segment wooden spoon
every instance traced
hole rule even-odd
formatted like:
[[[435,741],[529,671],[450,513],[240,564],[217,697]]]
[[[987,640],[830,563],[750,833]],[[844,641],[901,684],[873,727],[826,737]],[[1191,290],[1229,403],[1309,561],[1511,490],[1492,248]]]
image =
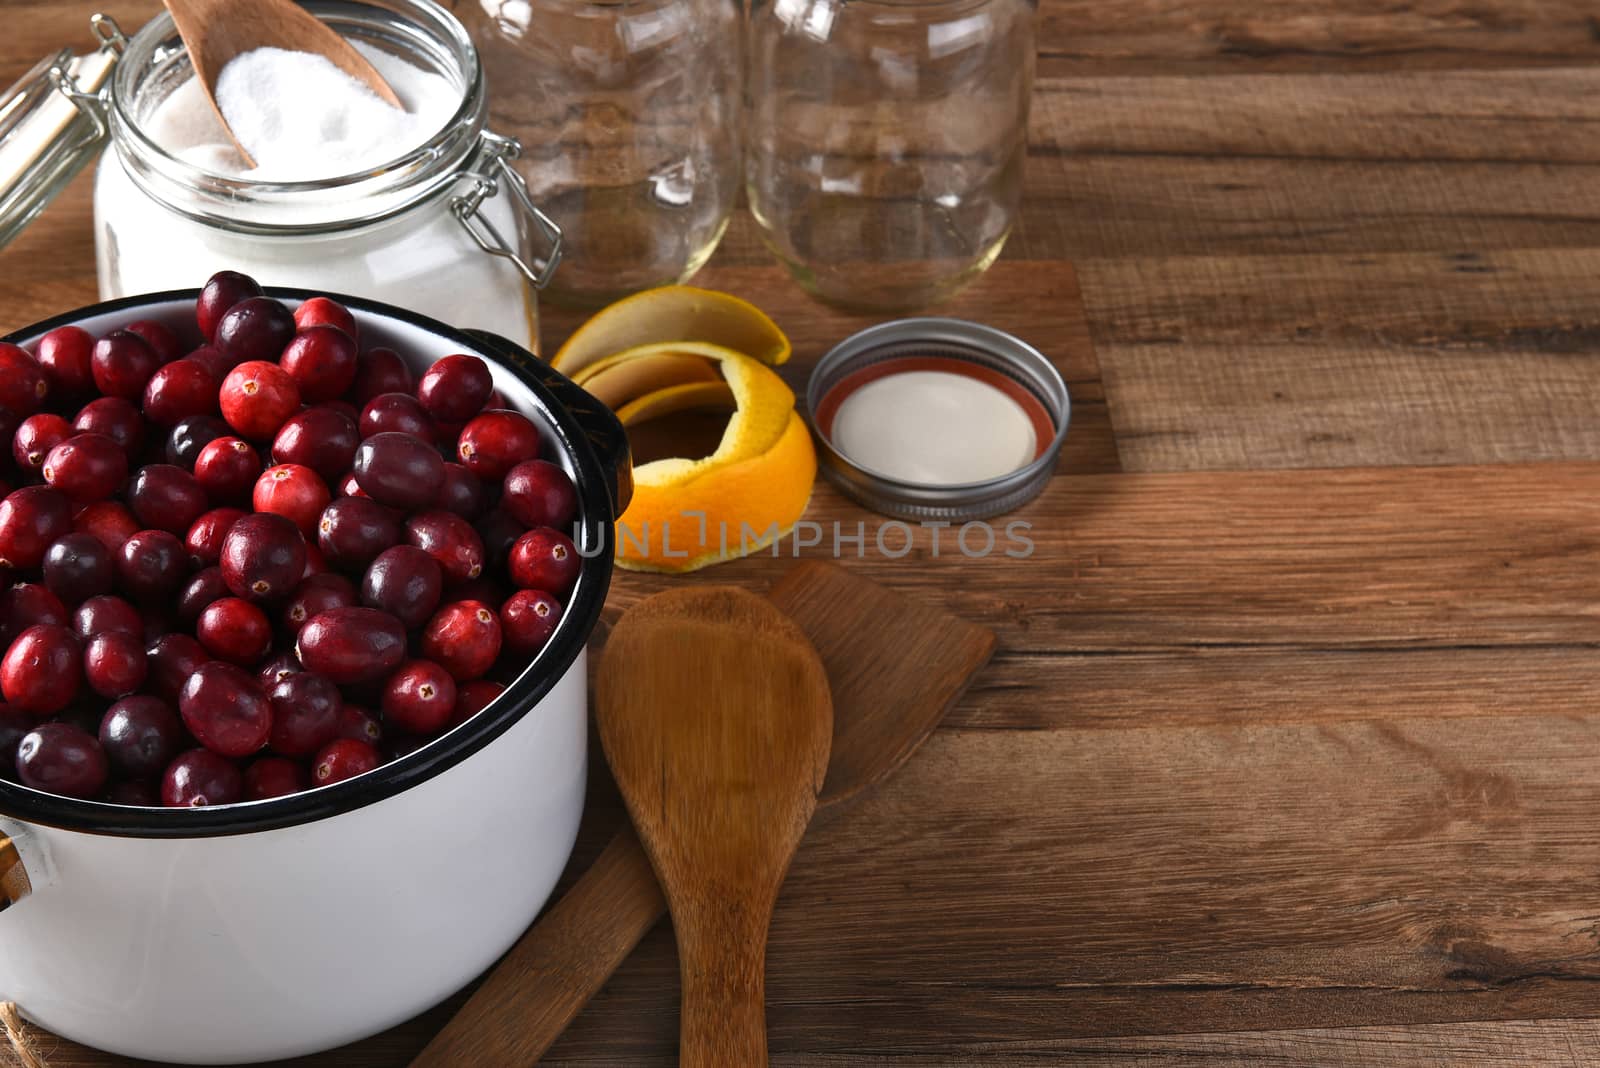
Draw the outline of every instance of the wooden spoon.
[[[163,0],[171,15],[214,112],[248,166],[254,168],[255,162],[234,136],[214,97],[216,82],[227,62],[239,54],[265,47],[320,54],[393,107],[403,107],[398,97],[374,66],[344,38],[319,19],[290,0]]]
[[[778,892],[813,811],[827,772],[833,711],[824,667],[803,632],[768,600],[738,588],[705,586],[656,594],[624,615],[608,638],[598,682],[596,720],[607,760],[667,898],[679,947],[681,976],[680,1065],[684,1068],[757,1068],[767,1064],[764,1012],[765,945]]]

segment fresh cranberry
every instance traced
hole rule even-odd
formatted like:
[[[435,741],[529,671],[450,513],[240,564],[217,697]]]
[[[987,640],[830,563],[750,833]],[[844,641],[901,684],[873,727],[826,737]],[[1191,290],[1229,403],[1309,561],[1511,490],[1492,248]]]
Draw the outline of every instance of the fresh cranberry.
[[[160,357],[143,338],[125,330],[119,330],[100,339],[92,350],[91,369],[96,389],[104,396],[136,402],[142,398],[146,385],[161,363]],[[0,398],[0,403],[9,403]]]
[[[194,360],[178,360],[159,367],[146,384],[143,396],[143,412],[153,423],[169,427],[188,417],[213,414],[218,409],[218,381],[205,366]]]
[[[495,509],[479,520],[475,527],[484,546],[486,567],[500,568],[507,562],[512,548],[516,542],[527,529],[504,509]]]
[[[313,470],[327,483],[334,483],[350,469],[360,440],[356,425],[340,411],[330,407],[314,407],[298,413],[287,421],[275,437],[272,448],[274,463],[303,465]]]
[[[484,361],[473,355],[456,354],[447,356],[435,362],[423,374],[416,385],[416,396],[425,410],[438,421],[459,423],[470,419],[483,409],[494,387],[491,373]]]
[[[309,788],[308,774],[300,762],[280,757],[263,757],[254,761],[244,772],[244,795],[246,800],[259,801],[295,794]]]
[[[289,519],[308,537],[315,535],[319,518],[332,497],[325,483],[311,468],[297,464],[281,464],[267,469],[256,482],[252,497],[252,505],[257,512],[281,515]]]
[[[116,443],[130,462],[139,455],[144,443],[145,422],[137,407],[128,400],[118,397],[101,397],[87,403],[74,417],[73,428],[81,433],[95,433],[104,435]]]
[[[505,687],[497,682],[479,679],[460,684],[457,689],[457,701],[447,728],[453,728],[467,721],[480,712],[504,692]]]
[[[382,758],[377,749],[368,743],[347,738],[340,738],[324,746],[313,759],[312,776],[313,785],[319,787],[343,781],[373,770],[381,764]]]
[[[76,326],[67,325],[51,330],[40,339],[37,348],[37,361],[44,372],[54,399],[58,402],[87,395],[94,390],[91,358],[95,340],[88,332]]]
[[[208,566],[193,575],[178,596],[176,607],[177,620],[192,628],[196,624],[205,608],[215,602],[231,595],[219,566]]]
[[[153,320],[137,320],[127,324],[124,329],[138,336],[145,341],[156,354],[163,364],[181,359],[183,353],[182,346],[176,334],[163,323]]]
[[[149,528],[167,531],[181,536],[210,508],[210,502],[207,494],[193,475],[176,466],[167,464],[150,464],[138,469],[129,484],[127,502],[135,517]]]
[[[325,508],[317,524],[318,545],[330,563],[337,567],[364,570],[379,553],[399,543],[401,535],[400,526],[392,510],[366,497],[340,497]]]
[[[192,636],[172,632],[155,639],[147,648],[150,685],[158,695],[175,703],[183,687],[191,675],[210,659],[203,648]]]
[[[326,676],[340,686],[379,680],[392,672],[404,658],[406,647],[405,628],[398,619],[389,613],[366,607],[348,607],[330,610],[312,617],[302,629],[296,643],[297,657],[307,670]]]
[[[64,626],[53,624],[38,624],[25,629],[11,644],[0,664],[0,689],[9,705],[37,715],[53,714],[67,707],[77,694],[82,676],[81,651],[78,639]]]
[[[196,304],[196,320],[202,335],[209,342],[214,340],[219,325],[225,314],[239,303],[249,298],[261,296],[261,288],[255,280],[246,275],[231,271],[221,271],[211,277],[202,290]]]
[[[213,657],[243,666],[256,665],[270,649],[272,637],[271,625],[264,611],[252,603],[236,597],[226,597],[213,602],[202,611],[196,624],[196,635],[201,644]]]
[[[373,398],[362,409],[359,421],[360,434],[363,439],[387,432],[408,434],[427,442],[434,442],[436,431],[434,421],[414,397],[406,393],[386,393]]]
[[[413,387],[413,379],[410,370],[398,353],[388,348],[376,347],[358,356],[358,372],[349,397],[356,405],[363,405],[378,395],[394,392],[409,393]]]
[[[124,697],[137,691],[145,682],[148,672],[148,658],[142,637],[119,631],[107,631],[89,639],[84,650],[84,676],[90,688],[104,698]]]
[[[306,544],[296,525],[285,517],[271,514],[253,514],[236,522],[225,540],[221,560],[222,571],[229,588],[237,596],[257,602],[276,600],[287,596],[303,577],[306,564]]]
[[[501,627],[497,616],[486,604],[476,601],[461,601],[444,606],[429,622],[422,634],[421,649],[423,656],[438,663],[458,682],[475,679],[487,673],[496,661],[502,644]]]
[[[222,756],[237,758],[249,755],[265,747],[272,725],[271,706],[259,690],[252,675],[231,663],[211,661],[200,666],[183,685],[179,698],[179,712],[190,733],[206,748]]]
[[[231,761],[202,747],[177,756],[164,772],[161,787],[161,801],[167,807],[197,807],[234,804],[243,798],[244,785],[241,773]]]
[[[408,510],[424,508],[436,500],[443,477],[443,461],[437,451],[421,439],[405,433],[387,432],[373,435],[362,442],[354,460],[353,473],[360,488],[380,503]]]
[[[77,726],[62,722],[40,724],[24,737],[18,747],[16,762],[19,779],[24,785],[53,794],[77,798],[92,798],[104,788],[109,774],[108,762],[100,744],[87,732]]]
[[[237,365],[254,361],[275,361],[296,333],[293,315],[280,301],[264,296],[253,296],[238,302],[224,313],[211,340],[214,346],[228,359]]]
[[[542,460],[527,460],[514,467],[505,478],[502,506],[527,527],[550,527],[564,530],[570,528],[577,513],[577,495],[571,479],[559,465]]]
[[[297,638],[302,627],[314,616],[333,609],[354,606],[358,599],[356,588],[350,580],[341,575],[329,573],[313,575],[303,580],[285,604],[281,617],[283,631],[290,640]]]
[[[310,756],[336,738],[338,734],[342,701],[338,688],[331,680],[309,671],[291,674],[273,686],[269,693],[273,716],[273,725],[268,745],[277,753],[293,757]]]
[[[205,568],[218,564],[227,534],[234,524],[248,513],[236,508],[224,507],[210,510],[199,517],[190,527],[185,536],[185,543],[192,566],[196,568]]]
[[[317,296],[304,301],[293,313],[297,328],[303,332],[317,326],[330,326],[341,330],[354,341],[359,341],[359,331],[353,315],[346,307],[327,297]]]
[[[236,366],[223,381],[219,397],[223,417],[240,436],[252,441],[270,441],[300,406],[299,390],[294,380],[277,364],[252,359]]]
[[[487,499],[480,479],[461,464],[447,461],[443,467],[443,476],[439,494],[434,506],[461,516],[470,521],[475,520],[482,512]]]
[[[522,656],[532,656],[542,650],[561,619],[563,607],[555,597],[541,590],[526,589],[517,591],[502,606],[500,612],[503,642],[507,650]]]
[[[73,522],[73,530],[93,534],[114,553],[119,551],[128,538],[140,529],[140,525],[122,503],[114,501],[97,501],[83,507],[75,516]]]
[[[361,591],[363,603],[370,607],[380,609],[396,617],[409,629],[421,626],[437,608],[442,590],[442,572],[436,560],[423,550],[407,545],[397,545],[379,554],[368,568],[363,578]]]
[[[189,353],[185,358],[201,364],[211,375],[216,381],[220,382],[232,368],[234,364],[216,348],[210,345],[205,345]]]
[[[341,711],[338,736],[365,742],[374,746],[379,746],[383,742],[384,733],[381,725],[372,713],[363,707],[346,701]]]
[[[128,474],[127,456],[115,441],[103,434],[90,432],[74,434],[52,447],[41,466],[41,472],[47,483],[78,502],[86,504],[105,499],[122,488]]]
[[[177,537],[168,531],[148,529],[137,532],[122,546],[117,559],[117,577],[121,590],[134,600],[152,602],[169,597],[180,589],[188,572],[187,552]]]
[[[476,578],[483,572],[485,552],[482,542],[472,525],[454,513],[443,511],[429,511],[412,516],[405,524],[405,536],[408,543],[426,552],[438,562],[448,582],[463,582]]]
[[[115,581],[115,566],[113,553],[93,534],[74,532],[64,535],[51,544],[42,563],[43,583],[65,603],[76,605],[91,597],[109,593]]]
[[[39,566],[49,545],[72,529],[71,507],[68,498],[58,490],[47,486],[29,486],[15,490],[0,501],[0,564],[19,570],[29,570]]]
[[[38,476],[47,455],[53,447],[72,435],[73,431],[70,424],[62,416],[52,413],[37,413],[23,420],[15,432],[12,447],[12,455],[18,467],[25,476]]]
[[[0,342],[0,404],[21,418],[40,410],[49,390],[48,382],[44,369],[23,349],[13,344]]]
[[[581,567],[581,560],[571,539],[559,531],[547,527],[533,529],[522,535],[513,546],[508,561],[509,572],[513,583],[520,588],[541,590],[561,597],[573,586]]]
[[[67,609],[58,596],[43,585],[32,583],[18,583],[0,592],[0,639],[7,644],[26,629],[39,624],[63,625],[67,624]]]
[[[341,497],[367,497],[366,493],[361,489],[353,473],[348,474],[339,482],[337,494]]]
[[[485,411],[474,418],[463,428],[458,439],[457,452],[460,462],[483,479],[498,482],[518,463],[539,457],[541,446],[538,430],[531,421],[519,413],[508,410]]]
[[[262,689],[268,692],[279,682],[290,675],[301,672],[303,669],[298,660],[292,652],[282,652],[268,658],[257,671],[258,682]]]
[[[102,633],[115,632],[125,633],[140,637],[144,635],[144,623],[137,609],[124,599],[109,594],[90,598],[79,605],[73,615],[73,631],[84,641]]]
[[[210,498],[220,501],[242,501],[248,497],[262,471],[261,461],[254,448],[240,438],[228,436],[215,439],[202,447],[194,463],[194,476]]]
[[[106,791],[103,798],[109,804],[138,807],[160,807],[161,803],[160,791],[157,785],[141,780],[124,779],[113,782]]]
[[[165,702],[153,696],[130,696],[117,701],[107,710],[99,729],[99,741],[112,764],[125,774],[140,779],[158,777],[176,756],[184,742],[184,730],[174,710]]]
[[[302,398],[311,403],[335,399],[347,391],[355,380],[357,369],[357,348],[355,340],[345,331],[334,326],[315,325],[303,329],[294,336],[283,351],[279,363],[297,383]]]
[[[218,416],[210,414],[195,414],[179,420],[168,433],[165,449],[165,461],[193,473],[197,458],[206,444],[231,433],[230,428]]]
[[[425,735],[436,733],[452,716],[457,695],[455,683],[450,674],[442,665],[426,660],[412,660],[399,668],[386,682],[381,708],[385,723],[404,732]]]

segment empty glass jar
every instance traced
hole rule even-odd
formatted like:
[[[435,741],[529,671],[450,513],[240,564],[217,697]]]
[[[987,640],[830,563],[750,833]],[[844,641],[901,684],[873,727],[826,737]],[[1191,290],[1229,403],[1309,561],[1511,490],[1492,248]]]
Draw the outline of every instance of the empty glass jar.
[[[1034,61],[1032,0],[754,0],[750,21],[746,178],[749,203],[770,247],[809,291],[835,304],[869,310],[903,310],[939,301],[985,270],[998,257],[1019,205]]]

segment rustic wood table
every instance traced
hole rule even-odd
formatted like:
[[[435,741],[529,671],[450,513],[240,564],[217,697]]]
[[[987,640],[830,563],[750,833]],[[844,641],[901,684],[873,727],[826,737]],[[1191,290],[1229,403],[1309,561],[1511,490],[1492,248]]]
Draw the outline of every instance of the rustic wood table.
[[[1575,1065],[1600,1063],[1600,97],[1600,35],[1591,5],[1571,0],[1120,0],[1044,0],[1026,208],[1000,263],[940,312],[992,322],[1033,342],[1059,361],[1075,400],[1071,443],[1050,491],[1013,517],[1032,523],[1034,557],[971,559],[922,537],[907,559],[846,559],[851,568],[994,628],[1001,651],[943,728],[891,784],[808,837],[781,898],[770,945],[769,1036],[777,1065]],[[552,1051],[549,1063],[616,1066],[673,1064],[677,983],[671,930],[655,931]],[[0,255],[0,333],[95,299],[87,180]],[[742,216],[700,282],[755,298],[795,337],[794,384],[829,345],[867,322],[815,306],[770,262]],[[85,1],[1,0],[0,84],[61,43],[84,41]],[[402,1066],[460,999],[379,1037],[302,1065]],[[602,766],[573,868],[580,871],[623,816]],[[819,485],[808,516],[852,530],[876,518]],[[765,588],[789,563],[763,555],[701,576]],[[47,1038],[55,1068],[119,1063]],[[671,582],[621,575],[611,612]],[[130,27],[156,8],[149,0],[106,0]],[[551,314],[544,342],[559,342],[577,319]]]

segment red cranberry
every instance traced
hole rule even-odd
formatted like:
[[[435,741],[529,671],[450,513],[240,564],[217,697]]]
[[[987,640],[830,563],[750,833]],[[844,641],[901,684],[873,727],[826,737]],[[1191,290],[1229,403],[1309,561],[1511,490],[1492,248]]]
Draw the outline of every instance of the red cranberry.
[[[40,468],[45,481],[79,503],[90,503],[108,498],[122,488],[128,474],[127,456],[115,441],[103,434],[90,432],[74,434],[52,447]]]
[[[72,529],[71,507],[68,498],[58,490],[47,486],[30,486],[15,490],[0,502],[0,564],[19,570],[29,570],[39,566],[49,545]]]
[[[281,302],[265,296],[253,296],[240,301],[223,314],[211,342],[222,354],[236,365],[253,361],[272,361],[278,358],[295,334],[294,316]]]
[[[213,346],[206,345],[192,351],[185,358],[200,363],[211,375],[219,383],[233,367],[233,363]]]
[[[126,330],[118,330],[99,340],[92,351],[91,370],[96,389],[105,397],[113,397],[132,402],[142,399],[146,385],[161,363],[161,359],[144,339]]]
[[[148,658],[142,637],[119,631],[107,631],[90,638],[84,650],[84,676],[90,688],[104,698],[124,697],[137,691],[145,682],[148,672]]]
[[[43,585],[32,583],[18,583],[0,592],[0,639],[8,644],[18,635],[30,627],[41,624],[62,625],[67,624],[67,610],[58,596]]]
[[[196,304],[197,323],[203,337],[209,342],[214,340],[219,325],[225,314],[239,303],[249,298],[261,296],[261,288],[255,280],[246,275],[231,271],[222,271],[213,275],[205,285]]]
[[[23,349],[13,344],[0,342],[0,404],[20,418],[38,411],[50,390],[44,369]]]
[[[206,748],[222,756],[237,758],[251,755],[265,746],[272,726],[271,707],[259,690],[254,677],[235,665],[218,661],[210,661],[200,666],[185,682],[179,696],[179,712],[190,733]]]
[[[197,458],[205,445],[212,441],[230,435],[230,428],[218,416],[209,414],[196,414],[182,419],[175,424],[168,435],[165,450],[166,461],[193,473]]]
[[[516,465],[526,460],[537,458],[541,448],[540,436],[534,424],[520,413],[508,410],[485,411],[471,420],[463,429],[458,440],[457,452],[460,462],[481,478],[499,482]]]
[[[94,390],[91,358],[95,340],[88,332],[76,326],[68,325],[51,330],[40,339],[37,348],[37,361],[44,372],[51,391],[57,401],[85,396]]]
[[[465,467],[457,463],[447,462],[443,468],[443,477],[439,495],[434,507],[457,514],[470,521],[476,519],[483,510],[486,498],[481,481]]]
[[[125,542],[117,557],[117,576],[121,590],[135,600],[153,602],[169,597],[180,589],[188,572],[187,553],[179,539],[168,531],[148,529],[137,532]]]
[[[423,656],[438,663],[457,681],[466,681],[478,678],[488,672],[498,657],[502,642],[501,629],[498,617],[486,604],[476,601],[461,601],[445,606],[429,621],[422,635],[421,648]]]
[[[477,578],[483,571],[485,554],[482,541],[469,522],[452,512],[432,511],[412,516],[405,525],[405,536],[408,543],[426,552],[438,562],[448,582],[462,582]]]
[[[194,476],[173,465],[165,464],[150,464],[139,469],[129,484],[127,502],[135,517],[149,528],[169,531],[182,536],[210,506],[209,498]]]
[[[224,507],[210,510],[203,514],[192,524],[185,536],[185,546],[188,550],[192,567],[205,568],[218,564],[227,533],[238,520],[243,518],[248,513],[236,508]]]
[[[62,416],[52,413],[38,413],[25,418],[17,429],[13,438],[12,455],[18,467],[25,476],[38,475],[50,450],[73,434],[71,426]]]
[[[87,640],[98,634],[110,632],[120,632],[142,637],[144,633],[143,619],[133,605],[118,596],[103,595],[90,598],[78,606],[73,616],[73,630],[81,639]]]
[[[514,545],[526,529],[513,517],[502,509],[495,509],[478,521],[476,527],[485,549],[486,566],[499,567],[505,564]]]
[[[537,528],[522,535],[512,548],[508,562],[510,577],[516,586],[527,589],[539,589],[558,596],[564,595],[573,586],[581,567],[581,560],[571,539],[559,531],[549,528]]]
[[[561,619],[564,607],[551,594],[540,590],[525,589],[517,591],[502,606],[500,612],[503,642],[507,650],[522,656],[532,656],[542,650]]]
[[[361,489],[353,473],[347,474],[338,484],[338,495],[342,497],[367,497],[366,493]]]
[[[101,397],[87,403],[74,417],[73,428],[81,433],[95,433],[104,435],[116,443],[130,462],[138,456],[143,446],[145,431],[145,420],[135,405],[120,397]]]
[[[154,696],[133,696],[121,699],[109,707],[99,728],[99,741],[113,765],[126,774],[139,779],[158,777],[176,756],[185,740],[182,724],[170,705]]]
[[[419,438],[404,433],[386,432],[373,435],[362,442],[356,454],[352,472],[361,490],[380,503],[408,510],[425,508],[437,498],[443,475],[443,462],[438,452]]]
[[[203,569],[193,576],[180,594],[177,603],[177,618],[187,626],[194,626],[208,606],[231,595],[219,566],[210,566]]]
[[[362,584],[362,601],[370,607],[380,609],[396,617],[409,629],[421,626],[436,609],[442,592],[442,572],[435,559],[422,550],[410,545],[398,545],[381,552],[365,572]]]
[[[379,680],[392,672],[404,658],[406,647],[405,628],[398,619],[389,613],[366,607],[348,607],[329,610],[311,618],[302,629],[296,643],[297,656],[307,670],[326,676],[340,686]]]
[[[276,364],[252,359],[236,366],[223,381],[219,396],[222,416],[240,436],[252,441],[270,441],[300,405],[299,391],[294,379]]]
[[[454,680],[442,665],[425,660],[414,660],[405,664],[387,680],[382,698],[382,712],[385,723],[404,732],[427,735],[437,733],[452,716],[457,695]]]
[[[502,507],[527,527],[550,527],[563,530],[570,528],[577,513],[577,495],[571,479],[560,466],[543,460],[527,460],[514,467],[505,477]]]
[[[82,675],[81,650],[76,637],[64,626],[53,624],[38,624],[25,629],[11,644],[0,664],[0,689],[9,705],[37,715],[55,714],[68,706],[77,694]]]
[[[307,773],[299,762],[279,757],[264,757],[256,760],[244,771],[244,795],[246,800],[257,801],[292,795],[307,789],[309,785]]]
[[[251,666],[259,662],[270,649],[272,637],[271,625],[265,613],[253,603],[236,597],[228,597],[214,601],[201,612],[196,625],[196,635],[201,644],[213,657],[243,666]]]
[[[171,702],[176,702],[183,687],[192,674],[209,659],[202,646],[192,637],[179,633],[170,633],[155,639],[147,648],[150,685],[158,695]]]
[[[392,392],[409,393],[413,387],[413,379],[409,369],[401,357],[392,349],[376,347],[358,356],[358,372],[350,393],[351,400],[358,405],[363,405],[376,396]]]
[[[102,799],[111,804],[136,807],[160,807],[161,802],[159,786],[146,781],[124,779],[112,783]]]
[[[138,522],[121,502],[114,501],[98,501],[87,505],[78,512],[73,521],[73,530],[93,534],[114,553],[119,552],[125,541],[140,529]]]
[[[16,763],[19,779],[24,785],[53,794],[78,798],[92,798],[104,788],[109,774],[108,762],[100,744],[87,732],[77,726],[61,722],[42,724],[23,737],[18,748]]]
[[[244,787],[242,775],[232,762],[204,748],[187,751],[175,758],[164,773],[161,786],[161,801],[167,807],[199,807],[232,804],[242,800]]]
[[[341,412],[329,407],[314,407],[301,412],[289,419],[279,431],[271,447],[274,463],[303,465],[315,471],[325,482],[334,483],[350,469],[360,440],[356,425]]]
[[[279,363],[297,383],[302,398],[311,403],[332,400],[343,394],[354,382],[357,370],[357,345],[349,334],[335,326],[314,325],[296,334],[283,351]]]
[[[319,787],[343,781],[373,770],[382,763],[381,755],[375,747],[367,743],[346,738],[340,738],[330,743],[317,753],[313,761],[312,774],[313,785]]]
[[[318,545],[330,563],[338,567],[364,570],[379,553],[399,543],[401,530],[394,513],[388,508],[366,497],[340,497],[325,508],[317,524]]]
[[[456,704],[447,728],[452,728],[465,722],[480,712],[504,692],[505,687],[497,682],[481,679],[459,684]]]
[[[268,469],[260,476],[253,490],[252,503],[256,512],[282,515],[291,520],[308,538],[315,535],[319,518],[332,497],[325,483],[311,468],[297,464],[281,464]]]
[[[459,423],[470,419],[482,410],[494,388],[492,375],[487,365],[477,356],[458,354],[447,356],[435,362],[423,373],[416,386],[416,395],[423,408],[438,421]]]
[[[115,581],[114,555],[96,536],[87,533],[75,532],[66,534],[51,544],[42,563],[42,574],[45,585],[65,603],[77,604],[91,597],[109,593]]]
[[[301,672],[303,669],[292,652],[284,652],[272,656],[258,669],[257,676],[259,684],[263,690],[269,692],[279,682],[290,675]]]
[[[327,678],[310,672],[289,674],[268,692],[273,714],[273,726],[269,741],[270,748],[283,755],[296,757],[312,755],[338,736],[342,700],[337,686]]]
[[[218,380],[199,361],[178,360],[159,367],[146,384],[143,396],[143,412],[153,423],[170,427],[188,417],[213,414],[217,409]]]
[[[341,710],[338,737],[363,741],[376,746],[384,740],[382,727],[369,711],[357,705],[346,702]]]
[[[195,478],[213,500],[241,501],[248,497],[262,471],[261,461],[254,448],[238,437],[219,437],[202,447],[194,465]]]
[[[182,346],[176,334],[163,323],[153,320],[137,320],[127,324],[124,329],[138,336],[146,342],[156,354],[163,364],[180,359],[183,355]]]
[[[254,514],[237,521],[225,539],[221,562],[222,571],[229,588],[235,595],[258,602],[280,599],[287,596],[300,581],[306,567],[306,547],[304,539],[293,522],[282,516],[267,514]]]
[[[333,609],[354,606],[357,602],[356,587],[345,576],[329,573],[313,575],[303,580],[293,593],[284,607],[282,615],[283,630],[290,639],[297,638],[301,629],[312,617]]]
[[[359,331],[352,313],[342,305],[327,297],[317,296],[304,301],[293,313],[298,330],[305,331],[317,326],[330,326],[341,330],[354,341],[359,341]]]
[[[369,401],[362,410],[359,421],[360,436],[364,438],[388,432],[409,434],[426,442],[435,441],[435,423],[414,397],[406,393],[386,393],[378,396]]]

